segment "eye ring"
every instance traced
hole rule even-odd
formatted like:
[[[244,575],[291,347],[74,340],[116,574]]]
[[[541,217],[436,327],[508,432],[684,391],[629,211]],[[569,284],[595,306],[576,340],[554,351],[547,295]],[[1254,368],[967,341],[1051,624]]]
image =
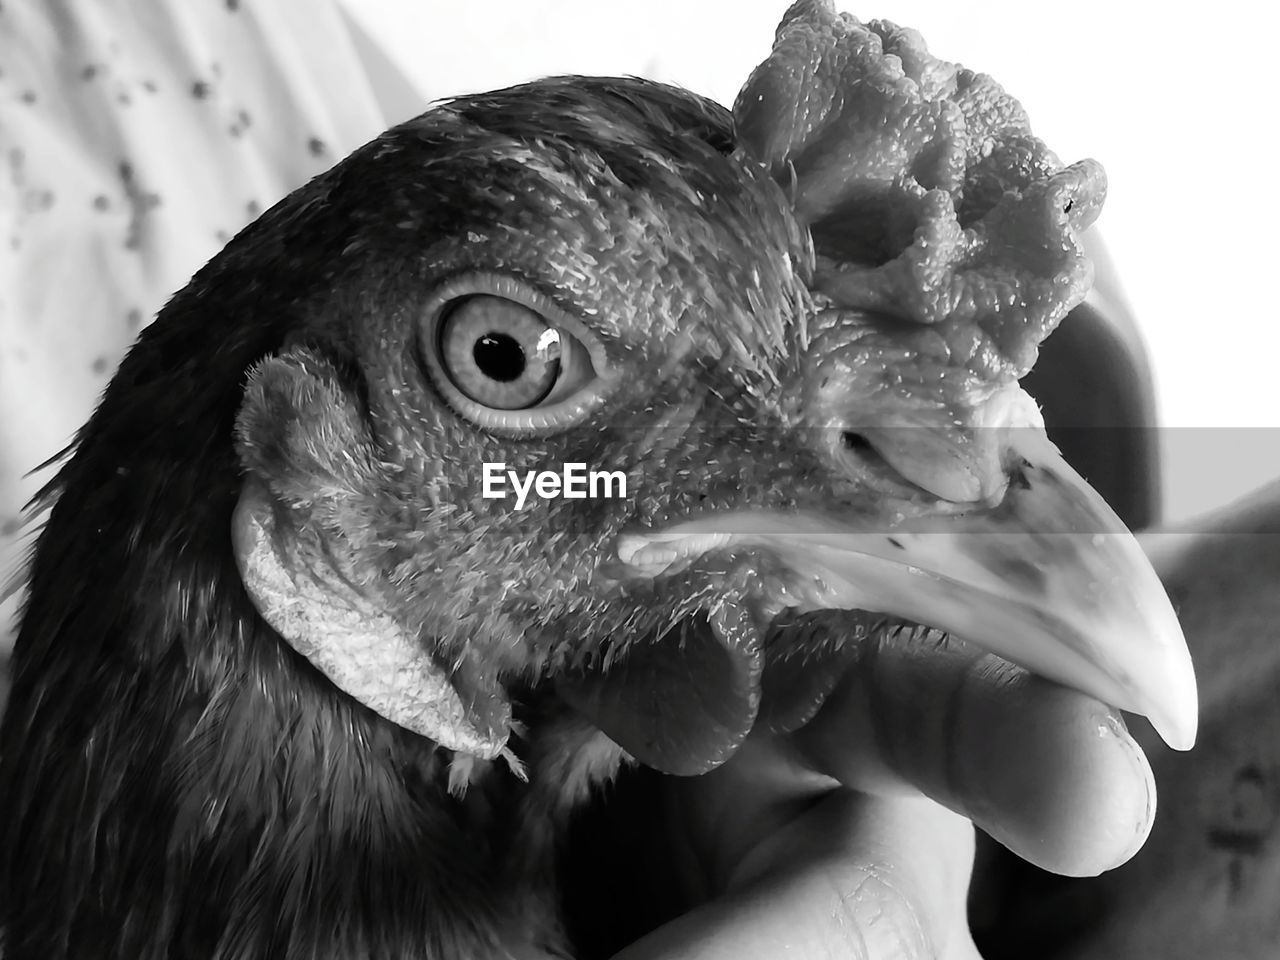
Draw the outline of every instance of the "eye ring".
[[[504,274],[474,273],[451,279],[434,291],[419,316],[417,350],[432,384],[459,416],[494,434],[517,437],[549,435],[580,422],[603,403],[615,378],[602,343],[582,321],[524,281]],[[447,365],[452,362],[470,369],[481,362],[479,347],[488,326],[483,319],[488,308],[515,324],[497,335],[513,343],[490,343],[490,359],[504,363],[500,348],[509,349],[518,340],[526,349],[516,372],[522,376],[526,359],[540,376],[550,370],[555,374],[541,394],[523,381],[513,389],[502,389],[502,383],[486,383],[472,375],[460,377]],[[555,366],[562,358],[573,362],[567,377]],[[541,327],[519,320],[522,307]],[[463,313],[460,332],[450,329]],[[508,301],[507,310],[489,301]],[[555,338],[538,334],[554,330]],[[500,382],[504,376],[489,378]]]

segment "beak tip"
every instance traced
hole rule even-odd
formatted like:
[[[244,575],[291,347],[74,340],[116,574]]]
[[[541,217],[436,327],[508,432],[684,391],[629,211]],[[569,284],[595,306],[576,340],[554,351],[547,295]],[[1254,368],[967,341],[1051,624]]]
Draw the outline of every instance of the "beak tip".
[[[1151,696],[1149,691],[1143,712],[1155,730],[1170,748],[1179,751],[1188,751],[1194,747],[1198,730],[1198,695],[1196,679],[1189,655],[1185,653],[1185,644],[1181,644],[1183,656],[1175,659],[1176,667],[1165,674],[1166,682],[1162,684],[1158,696]]]
[[[1198,711],[1193,692],[1189,707],[1185,706],[1173,710],[1165,709],[1153,710],[1148,713],[1148,717],[1156,731],[1171,749],[1179,751],[1190,751],[1194,746],[1197,738],[1198,726]]]
[[[1196,741],[1197,732],[1195,723],[1188,726],[1172,726],[1167,723],[1159,722],[1152,718],[1153,725],[1164,741],[1171,749],[1184,752],[1192,749]]]

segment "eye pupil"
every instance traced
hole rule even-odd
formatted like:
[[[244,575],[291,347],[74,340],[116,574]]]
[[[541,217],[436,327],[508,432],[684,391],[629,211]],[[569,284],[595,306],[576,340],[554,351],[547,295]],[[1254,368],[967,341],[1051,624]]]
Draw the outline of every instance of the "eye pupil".
[[[437,312],[425,318],[424,339],[418,344],[431,376],[440,376],[442,391],[463,410],[468,403],[483,409],[481,416],[501,418],[537,408],[556,409],[556,404],[582,387],[596,374],[582,341],[551,323],[539,308],[538,297],[530,296],[535,305],[510,297],[478,292],[459,296],[440,305]],[[559,309],[547,302],[542,309],[558,316]],[[564,318],[571,326],[575,321],[566,314]],[[450,398],[448,391],[456,391],[457,398]]]
[[[478,369],[486,376],[500,382],[509,382],[517,380],[524,372],[526,367],[525,353],[519,342],[513,337],[503,333],[490,331],[476,340],[473,349],[473,358]]]

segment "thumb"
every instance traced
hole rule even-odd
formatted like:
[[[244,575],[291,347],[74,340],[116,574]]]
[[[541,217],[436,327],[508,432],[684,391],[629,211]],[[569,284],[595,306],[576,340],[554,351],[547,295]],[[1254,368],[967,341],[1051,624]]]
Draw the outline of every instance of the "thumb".
[[[737,848],[719,895],[626,948],[614,960],[771,960],[781,956],[916,960],[978,960],[966,920],[966,898],[974,851],[974,830],[967,820],[924,798],[877,798],[838,788],[798,807],[793,817],[781,823],[771,818],[772,828],[765,835],[749,838],[743,854],[742,838],[732,836],[735,824],[760,824],[762,818],[749,812],[752,784],[761,782],[760,764],[781,763],[776,744],[751,740],[731,763],[690,783],[690,789],[709,795],[692,798],[692,806],[718,811],[721,822],[705,833]]]

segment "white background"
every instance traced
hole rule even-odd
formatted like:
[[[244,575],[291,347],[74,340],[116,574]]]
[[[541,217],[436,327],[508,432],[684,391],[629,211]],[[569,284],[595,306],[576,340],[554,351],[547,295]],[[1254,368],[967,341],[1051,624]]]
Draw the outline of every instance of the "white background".
[[[1228,2],[1190,6],[1079,0],[1066,4],[876,0],[858,8],[843,0],[836,5],[864,19],[881,18],[921,30],[932,53],[991,75],[1025,104],[1036,133],[1067,162],[1090,155],[1105,165],[1111,189],[1097,228],[1108,243],[1152,355],[1163,423],[1176,429],[1165,432],[1166,512],[1170,519],[1185,518],[1280,475],[1280,433],[1226,428],[1280,427],[1280,374],[1276,362],[1280,325],[1275,286],[1280,273],[1280,187],[1275,130],[1280,121],[1274,93],[1280,86],[1280,16],[1275,5]],[[753,66],[767,55],[786,0],[652,0],[644,5],[593,0],[544,0],[437,3],[418,0],[346,0],[348,6],[428,98],[438,98],[507,85],[551,73],[636,74],[677,83],[729,105]]]

